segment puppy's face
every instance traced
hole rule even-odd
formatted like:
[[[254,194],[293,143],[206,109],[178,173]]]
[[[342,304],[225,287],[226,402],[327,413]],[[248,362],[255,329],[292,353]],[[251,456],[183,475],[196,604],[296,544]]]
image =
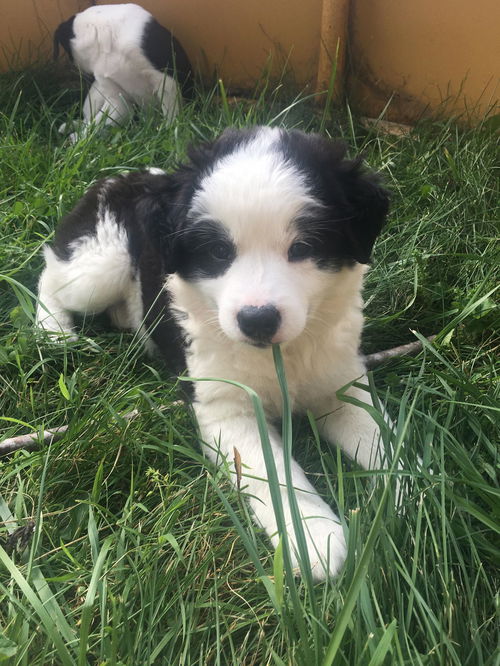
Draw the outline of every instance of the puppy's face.
[[[388,206],[387,196],[375,176],[360,173],[360,163],[343,160],[344,147],[317,136],[263,127],[244,132],[226,131],[217,141],[191,156],[192,164],[181,176],[183,187],[176,208],[185,212],[176,220],[172,253],[172,269],[199,292],[208,310],[207,316],[216,316],[223,332],[231,339],[261,346],[289,341],[301,334],[327,291],[334,287],[336,273],[368,261],[374,240],[382,225]]]

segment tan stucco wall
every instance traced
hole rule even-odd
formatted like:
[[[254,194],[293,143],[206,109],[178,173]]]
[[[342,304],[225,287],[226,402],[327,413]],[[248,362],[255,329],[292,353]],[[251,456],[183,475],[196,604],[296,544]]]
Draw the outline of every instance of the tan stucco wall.
[[[301,88],[307,87],[312,90],[316,82],[318,66],[322,7],[322,0],[140,0],[139,4],[153,13],[162,24],[171,29],[184,46],[192,62],[202,73],[206,79],[212,79],[215,71],[230,85],[237,87],[251,87],[270,62],[273,77],[278,78],[286,63],[294,74],[295,83]],[[43,58],[50,57],[52,32],[63,19],[91,5],[83,0],[0,0],[2,15],[0,26],[0,68],[5,69],[9,64],[19,68],[31,61],[38,54]],[[116,4],[116,0],[109,0],[95,4]]]
[[[49,58],[51,53],[52,35],[55,26],[65,18],[87,6],[84,1],[74,0],[0,0],[0,71],[11,69],[17,70],[31,63],[45,60]]]
[[[287,62],[297,88],[309,92],[327,87],[337,42],[340,36],[340,63],[349,32],[349,56],[348,90],[351,103],[366,115],[377,116],[393,96],[386,118],[411,121],[436,110],[450,114],[467,113],[477,118],[490,110],[499,97],[500,50],[498,46],[498,27],[500,23],[500,0],[483,0],[473,3],[468,0],[306,0],[139,0],[150,11],[181,40],[194,64],[207,81],[213,82],[215,72],[230,87],[252,89],[261,72],[271,63],[271,75],[276,80]],[[50,58],[53,31],[61,21],[92,4],[86,0],[0,0],[0,69],[19,69],[31,62]],[[339,67],[338,84],[344,78]]]
[[[445,115],[461,115],[464,120],[480,117],[492,109],[500,94],[500,0],[417,0],[351,0],[350,29],[350,60],[352,68],[349,77],[349,97],[365,114],[377,117],[393,94],[394,96],[388,110],[389,119],[413,121],[430,112],[441,112]]]

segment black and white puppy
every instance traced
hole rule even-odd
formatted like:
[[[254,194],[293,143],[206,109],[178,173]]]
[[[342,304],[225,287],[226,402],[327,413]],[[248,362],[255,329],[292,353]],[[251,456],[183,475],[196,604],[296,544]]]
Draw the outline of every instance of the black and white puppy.
[[[54,58],[58,57],[60,43],[83,74],[94,78],[83,106],[83,127],[102,121],[106,124],[121,123],[129,114],[133,104],[143,104],[155,99],[160,101],[163,114],[168,121],[172,121],[178,113],[181,94],[191,97],[193,78],[190,64],[184,49],[171,33],[157,22],[149,12],[135,4],[93,6],[61,23],[54,33]],[[77,132],[71,135],[73,142],[77,137]],[[59,131],[66,130],[64,124]]]
[[[282,442],[273,424],[280,416],[281,398],[273,364],[272,343],[281,344],[291,399],[297,411],[310,410],[317,418],[321,436],[336,444],[366,469],[385,466],[379,446],[379,429],[366,410],[339,399],[336,391],[366,374],[359,348],[363,322],[361,290],[367,262],[388,210],[388,196],[377,175],[364,169],[360,160],[346,160],[344,145],[313,134],[260,126],[247,131],[227,130],[215,141],[191,150],[189,162],[170,175],[156,169],[112,177],[96,183],[59,225],[52,247],[45,247],[46,266],[39,282],[38,324],[46,330],[73,333],[72,312],[89,313],[107,311],[118,326],[146,331],[175,374],[187,369],[190,376],[223,378],[247,384],[259,394],[267,414],[275,462],[281,483],[285,481]],[[240,453],[246,491],[255,518],[276,546],[278,539],[260,440],[252,405],[245,392],[228,383],[200,382],[194,385],[194,408],[207,455],[215,461],[226,460],[232,468],[235,447]],[[344,561],[346,548],[343,531],[336,515],[315,490],[298,464],[293,462],[293,476],[314,576],[318,581],[336,573]],[[291,543],[296,544],[285,487],[282,497]],[[353,385],[347,394],[369,404],[369,393]]]

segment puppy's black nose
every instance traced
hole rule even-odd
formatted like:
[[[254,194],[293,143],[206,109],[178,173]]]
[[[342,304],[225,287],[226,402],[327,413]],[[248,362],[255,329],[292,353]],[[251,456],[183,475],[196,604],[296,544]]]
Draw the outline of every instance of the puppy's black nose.
[[[239,327],[243,334],[255,341],[259,343],[269,343],[278,330],[281,320],[281,315],[277,308],[272,305],[266,305],[261,307],[251,306],[244,307],[237,313],[237,319]]]

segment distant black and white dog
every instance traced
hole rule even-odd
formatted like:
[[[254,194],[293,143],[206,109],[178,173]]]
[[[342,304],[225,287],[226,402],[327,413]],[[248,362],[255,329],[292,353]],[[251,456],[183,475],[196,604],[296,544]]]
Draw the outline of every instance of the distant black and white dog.
[[[180,44],[170,32],[159,24],[149,12],[135,4],[95,5],[59,24],[54,34],[54,58],[58,57],[60,43],[83,74],[91,76],[93,81],[83,106],[83,122],[85,127],[92,122],[102,121],[106,124],[121,123],[129,114],[133,104],[141,104],[156,99],[160,101],[163,113],[168,121],[172,121],[178,113],[181,93],[188,97],[192,94],[193,77],[188,57]],[[71,135],[72,141],[78,137],[76,133]],[[65,124],[59,130],[65,131]]]
[[[175,374],[187,369],[190,376],[232,379],[252,387],[261,396],[268,418],[274,457],[281,483],[285,481],[282,444],[273,423],[280,416],[281,400],[273,363],[271,344],[281,343],[290,394],[297,411],[310,410],[317,418],[321,434],[366,468],[385,466],[379,447],[379,429],[366,410],[339,399],[337,390],[364,376],[365,370],[359,349],[363,321],[361,287],[372,247],[388,212],[388,196],[377,175],[364,169],[360,160],[346,160],[344,145],[312,134],[260,126],[246,131],[226,130],[217,140],[190,151],[190,161],[170,175],[156,169],[110,177],[95,184],[59,225],[52,247],[45,247],[46,266],[39,282],[38,324],[49,331],[73,334],[72,312],[91,313],[107,311],[118,326],[146,332]],[[248,394],[228,383],[200,382],[194,385],[194,408],[207,455],[216,462],[226,459],[232,470],[235,447],[240,453],[246,489],[253,513],[276,546],[278,538],[258,430]],[[338,518],[313,488],[299,465],[293,462],[293,475],[314,577],[319,580],[336,573],[344,561],[346,545]],[[281,494],[291,542],[295,543],[286,489]],[[353,385],[346,393],[369,404],[369,393]]]

